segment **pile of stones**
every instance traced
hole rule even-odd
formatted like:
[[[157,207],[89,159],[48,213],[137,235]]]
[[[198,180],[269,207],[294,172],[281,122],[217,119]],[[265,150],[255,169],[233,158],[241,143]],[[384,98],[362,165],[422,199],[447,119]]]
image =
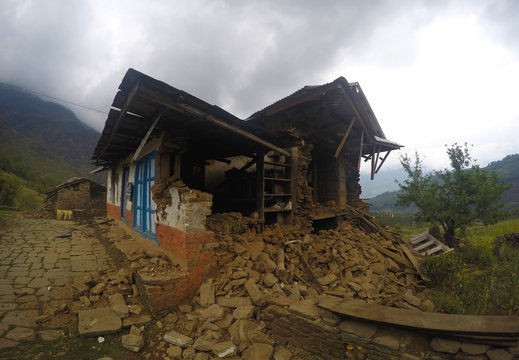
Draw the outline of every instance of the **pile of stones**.
[[[298,350],[276,342],[271,332],[271,308],[283,309],[294,314],[308,318],[333,317],[333,314],[319,309],[316,305],[321,294],[325,294],[404,308],[420,310],[432,310],[433,305],[420,294],[421,286],[416,271],[402,253],[398,238],[391,242],[374,232],[370,233],[353,223],[343,222],[335,230],[322,230],[317,234],[311,234],[297,226],[274,226],[266,229],[260,234],[253,225],[247,228],[242,224],[251,223],[250,219],[239,219],[237,214],[230,214],[227,227],[223,215],[218,216],[215,243],[209,244],[219,263],[218,271],[210,278],[204,281],[197,295],[190,304],[182,305],[168,314],[160,324],[163,328],[151,342],[150,350],[143,354],[143,358],[154,358],[166,352],[166,359],[194,359],[198,360],[218,358],[239,359],[287,359],[296,358]]]

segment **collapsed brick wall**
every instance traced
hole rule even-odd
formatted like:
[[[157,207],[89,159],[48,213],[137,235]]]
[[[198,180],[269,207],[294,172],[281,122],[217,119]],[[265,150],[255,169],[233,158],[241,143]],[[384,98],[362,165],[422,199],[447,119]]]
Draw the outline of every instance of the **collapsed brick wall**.
[[[298,225],[305,229],[311,229],[311,223],[310,219],[313,201],[313,191],[308,182],[308,175],[310,163],[312,161],[312,157],[311,153],[313,149],[313,144],[306,143],[297,147],[297,162],[298,166],[297,170],[296,179],[295,189],[292,190],[296,192],[296,201],[293,205],[294,224]]]
[[[346,180],[347,198],[349,203],[360,198],[361,192],[362,192],[360,182],[360,173],[358,167],[358,158],[355,152],[350,152],[345,156],[346,168]]]

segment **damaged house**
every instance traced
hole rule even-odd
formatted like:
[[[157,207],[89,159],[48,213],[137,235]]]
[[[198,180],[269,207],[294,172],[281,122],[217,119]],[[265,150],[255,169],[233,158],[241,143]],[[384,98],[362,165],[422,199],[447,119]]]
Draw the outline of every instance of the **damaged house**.
[[[386,138],[360,86],[341,77],[330,83],[318,86],[307,86],[242,120],[220,108],[130,68],[124,77],[114,100],[104,128],[93,155],[94,164],[108,170],[107,189],[107,215],[120,220],[137,233],[162,247],[183,260],[192,268],[203,267],[210,257],[201,255],[201,245],[210,241],[214,234],[206,229],[206,218],[213,213],[238,212],[256,218],[261,229],[264,224],[292,224],[311,229],[312,222],[344,215],[349,205],[355,204],[360,195],[359,172],[361,161],[370,163],[372,179],[391,151],[402,147]]]

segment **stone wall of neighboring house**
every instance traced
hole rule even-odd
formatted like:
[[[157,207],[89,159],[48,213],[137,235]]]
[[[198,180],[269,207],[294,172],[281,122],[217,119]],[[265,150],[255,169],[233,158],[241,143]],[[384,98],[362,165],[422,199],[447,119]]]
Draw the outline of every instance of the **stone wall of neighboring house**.
[[[519,355],[519,347],[518,340],[498,341],[485,339],[477,340],[467,338],[463,339],[461,334],[435,334],[415,329],[407,329],[393,325],[382,325],[362,319],[353,319],[319,308],[310,301],[305,300],[292,304],[288,309],[275,305],[268,306],[263,313],[266,320],[271,320],[271,331],[277,342],[281,344],[287,343],[321,359],[405,359],[409,360],[430,359],[478,359],[483,360],[506,359],[516,359]]]
[[[65,210],[84,209],[88,209],[90,206],[90,184],[87,180],[83,182],[59,189],[58,191],[56,203],[56,209]]]

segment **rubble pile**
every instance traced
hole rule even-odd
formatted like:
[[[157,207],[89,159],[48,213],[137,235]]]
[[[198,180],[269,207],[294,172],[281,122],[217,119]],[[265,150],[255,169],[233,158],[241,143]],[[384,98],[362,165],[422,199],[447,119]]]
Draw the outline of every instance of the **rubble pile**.
[[[166,257],[149,255],[146,251],[128,251],[129,269],[103,277],[102,294],[107,294],[90,307],[110,307],[121,320],[121,328],[135,327],[123,332],[122,344],[130,350],[141,352],[144,359],[195,359],[199,360],[219,358],[234,359],[300,359],[300,350],[278,338],[284,332],[275,314],[290,314],[322,324],[334,324],[339,320],[335,315],[316,306],[322,294],[417,310],[431,310],[432,304],[418,293],[421,289],[416,271],[400,247],[399,241],[389,239],[387,233],[379,233],[358,218],[359,212],[351,212],[349,221],[341,222],[336,229],[322,230],[314,235],[299,226],[281,226],[277,224],[260,231],[257,216],[243,217],[240,213],[219,214],[209,217],[206,226],[215,233],[214,241],[203,245],[212,251],[217,270],[203,282],[195,297],[188,304],[184,304],[169,312],[156,314],[153,323],[147,314],[147,326],[155,329],[149,339],[143,343],[138,326],[146,322],[127,321],[135,315],[130,308],[140,289],[133,282],[138,283],[140,278],[152,283],[158,283],[169,274],[183,271]],[[78,290],[76,303],[86,309],[85,298],[96,301],[96,293],[101,285],[84,282],[83,294]],[[105,331],[113,331],[117,324],[114,318]],[[299,326],[308,326],[303,320]]]
[[[317,298],[319,294],[324,293],[349,299],[357,298],[387,306],[395,306],[405,308],[420,308],[420,299],[412,304],[404,300],[405,294],[416,293],[419,289],[416,271],[407,259],[396,241],[388,240],[375,232],[367,232],[352,222],[342,222],[336,229],[320,231],[316,234],[310,234],[297,226],[275,226],[265,229],[261,235],[253,228],[237,233],[215,232],[218,245],[215,251],[221,265],[227,262],[214,279],[216,295],[226,297],[251,296],[249,289],[245,284],[253,281],[265,299],[291,297],[297,300],[305,298]],[[230,223],[235,224],[240,222],[232,215]]]
[[[89,310],[107,308],[111,308],[116,315],[122,320],[121,327],[128,328],[132,325],[145,323],[151,319],[149,316],[144,314],[145,310],[140,301],[139,296],[139,291],[133,281],[133,277],[131,271],[126,268],[122,268],[116,272],[107,274],[96,272],[73,279],[72,286],[73,292],[72,297],[71,312],[80,314],[84,311]],[[80,323],[80,335],[92,335],[89,329],[82,333]]]
[[[494,247],[500,247],[504,245],[502,244],[505,244],[512,249],[518,249],[519,247],[519,233],[508,233],[501,236],[496,237],[494,241]]]
[[[415,270],[402,253],[397,242],[388,240],[374,232],[368,232],[352,222],[343,222],[335,230],[322,230],[317,234],[310,234],[297,226],[283,226],[275,225],[258,234],[253,218],[243,218],[237,213],[217,215],[207,221],[215,233],[215,243],[210,244],[220,266],[214,276],[205,280],[191,304],[182,305],[164,318],[162,331],[150,343],[150,351],[143,354],[144,358],[154,358],[166,352],[170,359],[203,359],[218,358],[241,359],[297,359],[298,349],[275,342],[273,334],[273,313],[284,311],[310,319],[327,319],[335,315],[316,307],[320,294],[326,294],[348,299],[361,299],[367,302],[412,309],[430,309],[431,304],[416,294],[420,290]],[[248,223],[253,223],[247,229],[243,226]]]
[[[56,216],[56,206],[55,206],[57,198],[57,193],[49,194],[40,207],[30,213],[30,217],[40,219],[54,219]]]

